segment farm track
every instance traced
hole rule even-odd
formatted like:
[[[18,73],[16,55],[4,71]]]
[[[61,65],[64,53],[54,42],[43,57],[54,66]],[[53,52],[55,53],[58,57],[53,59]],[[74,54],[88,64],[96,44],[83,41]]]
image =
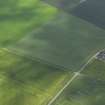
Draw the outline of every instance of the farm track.
[[[72,83],[77,77],[81,75],[81,73],[88,64],[95,58],[97,58],[97,54],[98,55],[100,51],[96,53],[87,61],[87,64],[86,62],[78,72],[74,72],[74,75],[72,77],[66,84],[56,95],[56,96],[53,97],[51,101],[48,101],[50,102],[46,105],[52,105],[56,100],[63,92],[69,85],[70,87],[70,83],[71,85]]]

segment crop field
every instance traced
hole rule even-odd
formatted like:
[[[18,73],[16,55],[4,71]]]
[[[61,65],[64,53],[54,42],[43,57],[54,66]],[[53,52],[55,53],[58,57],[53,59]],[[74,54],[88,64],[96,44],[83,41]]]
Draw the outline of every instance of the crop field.
[[[27,34],[28,34],[33,30],[44,24],[48,21],[54,17],[52,16],[56,14],[56,9],[52,7],[47,5],[48,4],[44,4],[38,0],[0,0],[0,46],[9,46],[11,44],[17,43],[15,42],[17,41],[23,37]],[[42,17],[43,15],[43,19]]]
[[[105,47],[105,31],[91,24],[71,15],[69,15],[63,12],[58,10],[59,11],[53,20],[49,22],[49,23],[28,35],[21,40],[15,45],[14,45],[12,49],[24,54],[35,58],[39,58],[44,61],[53,64],[57,65],[66,69],[75,71],[80,69],[83,64],[86,63],[89,58],[95,53],[99,50]]]
[[[7,49],[0,49],[0,105],[43,105],[41,104],[46,105],[46,104],[52,97],[65,83],[72,75],[69,72],[69,74],[66,72],[62,70],[56,69],[55,67],[49,66],[45,64],[31,60],[31,59],[13,54],[12,54],[5,50]]]
[[[89,64],[87,66],[81,74],[81,75],[76,78],[68,87],[62,94],[52,105],[104,105],[105,103],[105,62],[100,61],[95,59],[94,61],[93,61]]]

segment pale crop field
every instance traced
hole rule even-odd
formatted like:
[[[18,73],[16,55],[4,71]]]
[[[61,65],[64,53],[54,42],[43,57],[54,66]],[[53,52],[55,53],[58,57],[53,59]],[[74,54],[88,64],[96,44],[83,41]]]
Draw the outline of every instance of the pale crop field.
[[[32,30],[36,29],[41,26],[47,22],[51,19],[54,17],[52,16],[56,14],[56,9],[55,9],[52,7],[39,1],[40,0],[0,0],[0,46],[8,46],[15,43],[20,39],[31,32]]]

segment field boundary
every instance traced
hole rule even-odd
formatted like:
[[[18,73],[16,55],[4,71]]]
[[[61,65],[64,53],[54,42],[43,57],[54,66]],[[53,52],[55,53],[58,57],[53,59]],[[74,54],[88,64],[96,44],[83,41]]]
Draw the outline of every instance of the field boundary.
[[[57,69],[60,69],[61,71],[68,72],[67,70],[69,69],[67,68],[66,67],[55,64],[49,62],[45,60],[41,59],[40,58],[31,56],[27,54],[25,54],[13,49],[3,48],[2,47],[3,50],[15,55],[20,56],[33,61],[41,63],[46,65],[51,66]]]

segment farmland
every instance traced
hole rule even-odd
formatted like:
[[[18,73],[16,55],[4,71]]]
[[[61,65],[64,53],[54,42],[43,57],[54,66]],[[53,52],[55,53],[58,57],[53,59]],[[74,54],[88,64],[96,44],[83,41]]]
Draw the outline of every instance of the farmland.
[[[40,0],[28,0],[26,1],[22,0],[18,0],[18,3],[17,0],[7,0],[9,1],[5,0],[0,0],[0,6],[1,4],[0,9],[0,46],[8,46],[12,44],[16,43],[16,40],[17,41],[29,33],[34,29],[35,29],[44,24],[48,21],[54,17],[52,16],[56,14],[56,9],[53,8],[53,7],[46,5],[48,4],[44,4],[40,2],[38,1]],[[43,15],[43,19],[42,17]]]
[[[73,16],[58,10],[60,12],[55,15],[55,18],[47,24],[35,31],[25,37],[21,40],[15,45],[14,45],[12,49],[24,54],[27,56],[30,56],[35,58],[39,58],[44,61],[63,67],[68,70],[72,70],[74,71],[79,70],[84,63],[86,63],[89,58],[95,53],[101,49],[103,49],[105,46],[105,31],[89,23],[77,18],[78,17]]]
[[[92,64],[91,62],[85,69],[83,73],[87,75],[92,78],[92,77],[98,79],[102,80],[103,82],[105,79],[105,62],[103,61],[101,61],[97,59],[98,60],[94,60]]]
[[[35,61],[31,60],[31,59],[13,54],[10,53],[3,49],[0,49],[0,105],[35,105],[46,105],[46,104],[52,97],[65,83],[72,75],[73,74],[68,74],[68,73],[62,70],[56,69],[55,67],[49,66],[45,64]]]
[[[105,55],[104,51],[102,56],[104,59],[98,59],[98,57],[94,56],[104,48],[105,48],[105,41],[104,18],[104,14],[102,15],[103,12],[101,7],[97,12],[98,15],[94,17],[91,17],[91,21],[87,21],[88,15],[87,9],[91,3],[91,0],[29,0],[0,0],[0,105],[105,105],[105,62],[104,60]],[[84,8],[84,3],[86,6],[85,10],[86,15],[86,19],[81,17],[83,15],[84,17],[84,11],[80,10],[82,5]],[[102,5],[100,6],[104,7],[102,2],[98,1],[96,4],[97,6]],[[94,10],[89,12],[89,14],[93,14]],[[93,5],[97,0],[92,0]],[[79,17],[81,11],[83,14]],[[97,21],[96,23],[93,21]],[[103,27],[99,26],[103,25]]]
[[[57,101],[53,104],[51,105],[80,105],[82,104],[85,105],[83,104],[88,105],[101,105],[99,104],[104,105],[105,103],[105,93],[104,95],[105,91],[105,87],[104,89],[105,86],[104,81],[94,80],[94,79],[83,77],[85,78],[76,79],[70,87],[67,87],[70,89],[68,89],[63,93],[62,94]]]
[[[72,84],[68,86],[68,87],[62,94],[52,105],[83,105],[81,104],[86,105],[101,105],[99,104],[104,105],[105,103],[105,87],[104,89],[105,85],[105,62],[100,61],[95,59],[94,61],[93,61],[89,64],[87,66],[81,74],[81,75],[76,78],[72,83]]]
[[[60,9],[63,9],[65,11],[69,11],[69,12],[77,6],[79,5],[81,0],[41,0],[51,5],[55,6]]]
[[[82,3],[72,10],[72,14],[76,16],[89,22],[96,25],[97,26],[101,28],[105,29],[105,15],[103,10],[105,9],[104,3],[105,5],[105,0],[100,0],[102,1],[96,0],[86,0],[84,1],[86,2]]]

